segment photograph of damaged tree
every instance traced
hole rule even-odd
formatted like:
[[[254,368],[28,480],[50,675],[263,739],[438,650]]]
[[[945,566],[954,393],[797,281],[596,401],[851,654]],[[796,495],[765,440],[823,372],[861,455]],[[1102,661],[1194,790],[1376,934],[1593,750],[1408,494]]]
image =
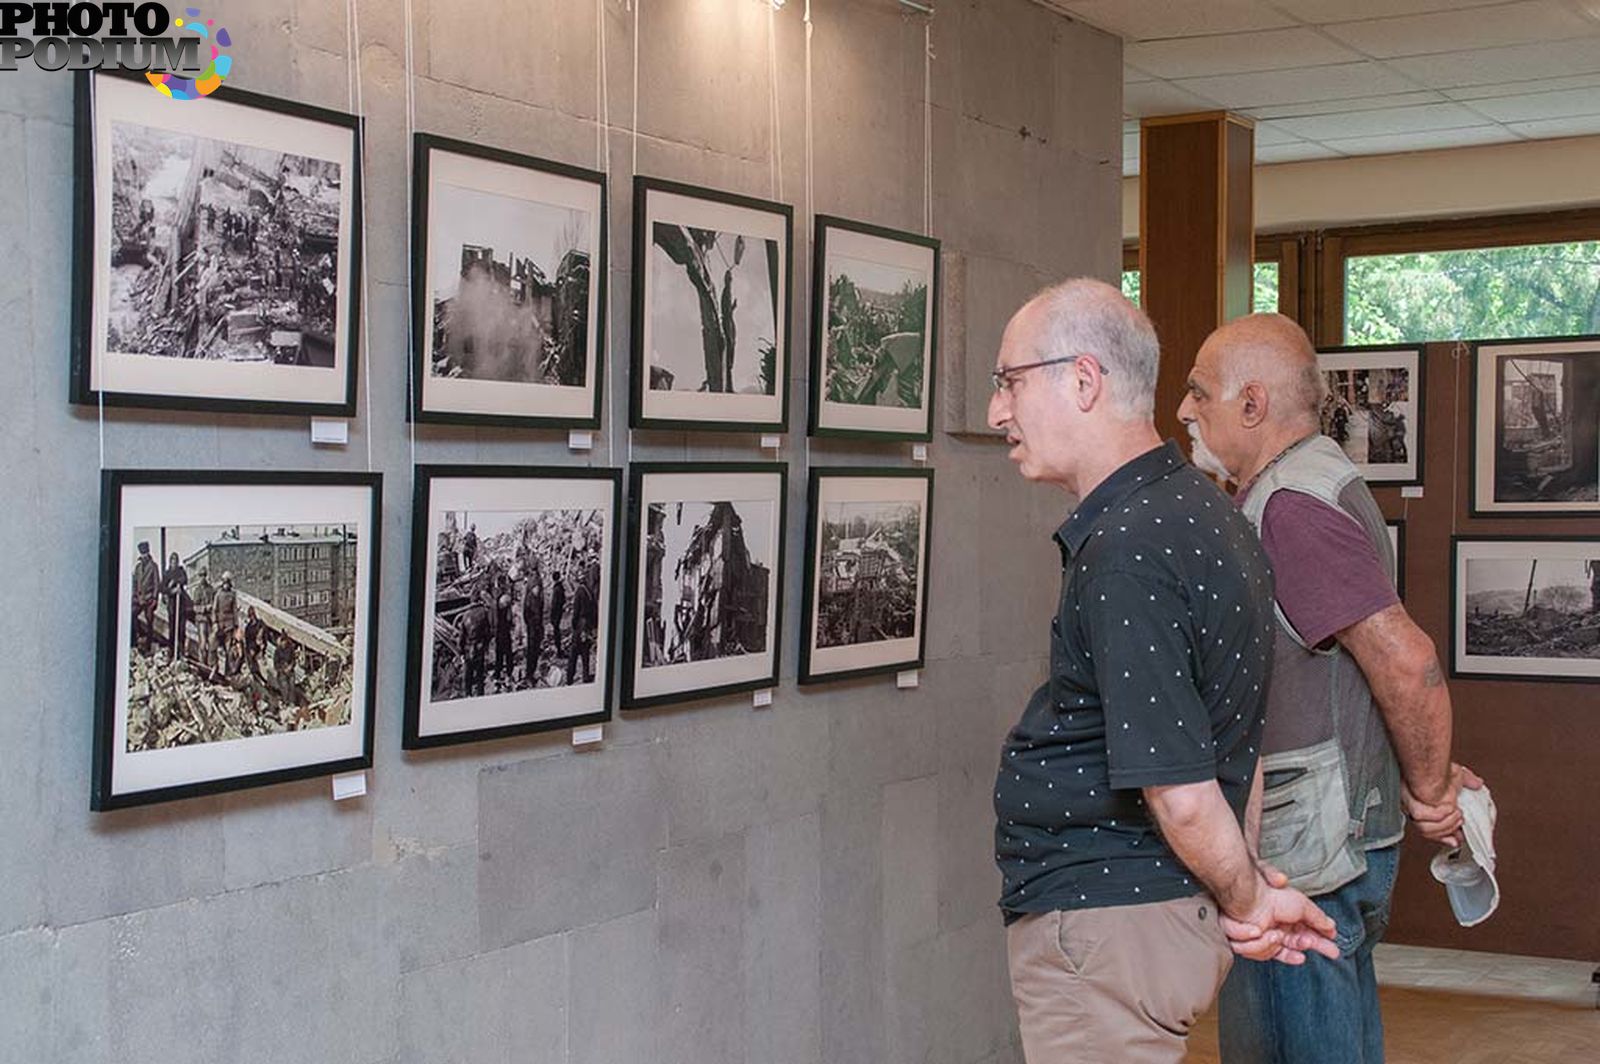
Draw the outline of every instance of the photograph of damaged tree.
[[[621,470],[601,468],[424,465],[417,467],[406,715],[403,746],[412,749],[508,736],[609,720],[613,651],[614,577],[617,553],[616,518],[620,504]]]
[[[1453,537],[1452,674],[1459,676],[1600,682],[1600,539],[1574,537]]]
[[[606,265],[605,176],[601,173],[426,134],[416,134],[414,159],[412,416],[419,421],[535,427],[597,428],[600,420]]]
[[[933,386],[936,368],[939,286],[939,242],[933,238],[828,216],[817,216],[814,243],[810,434],[915,440],[931,440]]]
[[[788,336],[792,208],[786,205],[638,176],[635,181],[635,261],[638,265],[633,292],[632,428],[685,427],[747,431],[785,431],[787,427]]]
[[[353,416],[359,256],[358,124],[354,117],[224,89],[188,106],[174,107],[140,83],[109,73],[84,74],[79,81],[73,400],[82,403]]]
[[[314,775],[370,763],[371,674],[379,474],[221,473],[111,470],[105,474],[102,505],[106,540],[103,560],[94,808],[111,808]]]

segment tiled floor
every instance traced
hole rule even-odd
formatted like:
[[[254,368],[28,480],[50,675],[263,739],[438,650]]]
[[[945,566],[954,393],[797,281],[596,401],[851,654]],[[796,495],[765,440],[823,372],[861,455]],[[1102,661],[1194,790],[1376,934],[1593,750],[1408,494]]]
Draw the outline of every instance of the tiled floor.
[[[1600,1061],[1600,1010],[1596,1009],[1596,991],[1590,980],[1595,964],[1426,948],[1380,945],[1377,957],[1384,1017],[1388,1064],[1595,1064]],[[1203,1019],[1190,1039],[1190,1064],[1214,1064],[1218,1061],[1215,1012]]]

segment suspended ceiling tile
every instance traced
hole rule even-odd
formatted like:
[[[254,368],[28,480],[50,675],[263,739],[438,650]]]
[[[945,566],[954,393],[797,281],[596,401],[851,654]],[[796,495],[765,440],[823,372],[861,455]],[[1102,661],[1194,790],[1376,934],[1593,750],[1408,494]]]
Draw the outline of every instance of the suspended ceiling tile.
[[[1309,117],[1334,114],[1422,105],[1433,103],[1447,102],[1441,94],[1432,90],[1377,96],[1368,96],[1256,108],[1245,108],[1243,113],[1260,120],[1272,120]]]
[[[1499,47],[1391,60],[1388,65],[1425,86],[1439,88],[1494,84],[1528,78],[1531,74],[1544,77],[1558,77],[1600,72],[1600,36],[1591,36],[1569,41]]]
[[[1497,121],[1508,122],[1532,121],[1600,114],[1600,87],[1473,100],[1471,104],[1473,109]]]
[[[1519,81],[1441,90],[1447,98],[1463,101],[1536,93],[1552,92],[1579,88],[1600,87],[1600,73],[1556,78],[1541,78]]]
[[[1342,153],[1337,149],[1320,144],[1306,141],[1291,144],[1258,146],[1254,156],[1257,164],[1272,164],[1339,157]]]
[[[1381,58],[1428,54],[1541,41],[1559,41],[1595,31],[1596,25],[1559,0],[1527,0],[1523,2],[1467,10],[1325,25],[1322,31],[1368,55]]]
[[[1588,136],[1600,134],[1600,114],[1535,121],[1511,123],[1510,128],[1520,135],[1534,139],[1544,139],[1581,136]]]
[[[1255,126],[1255,144],[1258,149],[1265,146],[1278,146],[1303,142],[1301,138],[1291,132],[1281,128],[1277,123],[1269,122],[1261,122]]]
[[[1123,114],[1136,117],[1217,110],[1219,105],[1213,100],[1185,91],[1166,81],[1150,81],[1124,86]]]
[[[1318,24],[1427,13],[1464,8],[1481,7],[1504,3],[1506,0],[1273,0],[1277,8],[1308,23]]]
[[[1307,139],[1326,141],[1336,139],[1421,133],[1426,131],[1459,128],[1486,124],[1486,119],[1459,104],[1446,103],[1339,113],[1278,120],[1283,127]]]
[[[1507,142],[1519,139],[1515,132],[1496,124],[1457,129],[1420,131],[1361,137],[1329,139],[1326,144],[1348,155],[1367,155],[1401,153]]]
[[[1297,22],[1261,0],[1209,0],[1201,4],[1190,0],[1058,0],[1054,5],[1083,21],[1132,41],[1250,31],[1294,26]]]
[[[1124,67],[1124,84],[1130,84],[1154,80],[1154,76],[1143,72],[1125,64]]]
[[[1204,95],[1230,108],[1250,108],[1408,91],[1417,88],[1413,83],[1377,62],[1355,62],[1295,69],[1183,79],[1174,83],[1185,90]]]
[[[1163,78],[1187,78],[1270,70],[1284,70],[1360,60],[1359,55],[1308,28],[1297,28],[1125,44],[1124,59],[1139,69]]]

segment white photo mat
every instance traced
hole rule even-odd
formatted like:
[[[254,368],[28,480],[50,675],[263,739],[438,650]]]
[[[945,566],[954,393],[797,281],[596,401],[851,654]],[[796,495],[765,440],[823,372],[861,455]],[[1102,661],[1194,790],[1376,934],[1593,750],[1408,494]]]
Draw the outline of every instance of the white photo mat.
[[[427,573],[423,602],[418,719],[418,735],[425,737],[480,730],[599,712],[605,709],[604,674],[610,630],[613,574],[611,564],[616,518],[613,508],[615,485],[610,479],[480,478],[434,477],[429,482]],[[445,511],[539,511],[543,510],[599,510],[605,515],[600,549],[601,577],[593,651],[598,659],[592,679],[582,684],[464,697],[438,702],[432,701],[434,605],[437,593],[438,544]]]
[[[242,399],[296,403],[343,403],[348,400],[350,315],[355,293],[352,283],[352,217],[353,135],[349,128],[208,97],[175,105],[142,82],[92,74],[94,159],[93,307],[89,387],[97,391],[142,393],[210,399]],[[112,124],[120,122],[323,160],[339,165],[341,173],[337,270],[338,312],[334,327],[334,358],[332,367],[281,366],[270,363],[164,357],[107,351],[111,287],[112,187]]]
[[[1325,374],[1341,370],[1401,369],[1407,373],[1408,399],[1391,405],[1405,420],[1408,461],[1404,462],[1355,463],[1365,479],[1373,483],[1409,482],[1417,479],[1420,450],[1423,444],[1420,433],[1421,389],[1421,352],[1414,348],[1398,348],[1332,352],[1319,352],[1317,356],[1319,370]]]
[[[116,540],[120,554],[116,595],[116,660],[110,796],[116,796],[360,757],[364,754],[368,675],[368,648],[373,625],[372,580],[372,547],[377,530],[371,528],[372,488],[361,485],[124,484],[121,489],[120,516]],[[357,555],[354,583],[356,602],[351,664],[350,721],[342,725],[155,750],[127,751],[128,705],[132,647],[132,555],[139,527],[269,525],[344,524],[355,530]]]
[[[1454,671],[1462,675],[1478,674],[1527,678],[1533,681],[1555,677],[1600,680],[1600,658],[1470,654],[1467,639],[1467,624],[1470,612],[1468,574],[1471,563],[1502,561],[1514,563],[1519,586],[1498,589],[1526,594],[1521,585],[1524,562],[1565,562],[1569,574],[1582,573],[1582,562],[1600,561],[1600,538],[1586,541],[1581,540],[1529,538],[1525,540],[1486,540],[1458,539],[1455,546],[1454,600],[1452,604]],[[1533,588],[1535,595],[1545,586],[1535,581]]]

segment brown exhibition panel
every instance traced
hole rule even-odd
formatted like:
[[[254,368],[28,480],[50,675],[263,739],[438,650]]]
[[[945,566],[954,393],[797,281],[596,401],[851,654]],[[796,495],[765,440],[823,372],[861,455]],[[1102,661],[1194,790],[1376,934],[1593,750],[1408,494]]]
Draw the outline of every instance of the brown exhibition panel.
[[[1501,906],[1487,922],[1465,929],[1454,921],[1443,887],[1428,874],[1433,847],[1412,831],[1402,855],[1388,942],[1587,960],[1600,956],[1600,921],[1595,920],[1595,869],[1600,858],[1600,837],[1591,818],[1600,789],[1600,684],[1457,679],[1449,681],[1455,712],[1455,757],[1485,777],[1499,812],[1496,840]],[[1373,488],[1387,518],[1406,518],[1406,606],[1437,645],[1441,663],[1448,673],[1452,535],[1600,536],[1600,518],[1469,518],[1471,463],[1471,358],[1468,344],[1427,344],[1424,498],[1403,499],[1399,487]]]

